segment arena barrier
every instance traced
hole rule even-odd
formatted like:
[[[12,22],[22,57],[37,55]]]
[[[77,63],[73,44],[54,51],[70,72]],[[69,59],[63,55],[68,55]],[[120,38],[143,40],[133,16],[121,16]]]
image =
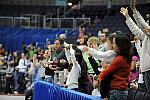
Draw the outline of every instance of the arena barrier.
[[[102,100],[101,98],[93,97],[93,96],[78,92],[74,91],[75,90],[70,90],[59,86],[55,84],[48,83],[46,82],[40,81],[36,83],[35,86],[35,90],[33,94],[33,100]]]

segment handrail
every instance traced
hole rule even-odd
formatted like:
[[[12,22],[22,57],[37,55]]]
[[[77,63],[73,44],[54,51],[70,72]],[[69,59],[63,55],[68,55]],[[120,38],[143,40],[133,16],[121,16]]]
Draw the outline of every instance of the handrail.
[[[77,21],[80,20],[84,20],[84,22],[79,25],[78,26],[78,27],[82,26],[87,23],[88,23],[88,26],[92,25],[91,24],[91,18],[76,18],[76,24],[77,26]]]
[[[22,23],[21,25],[22,21],[26,20],[24,21],[27,22],[27,26],[29,27],[33,27],[32,26],[36,28],[40,26],[37,26],[40,24],[38,23],[43,24],[43,28],[52,28],[53,25],[55,26],[53,28],[62,28],[62,25],[64,25],[63,29],[64,28],[76,28],[82,26],[80,25],[85,25],[85,24],[89,26],[90,26],[91,22],[91,18],[51,18],[44,16],[43,15],[42,19],[39,19],[39,15],[37,14],[22,14],[22,16],[20,17],[12,17],[4,16],[0,16],[0,19],[4,19],[3,18],[7,20],[10,19],[11,19],[11,26],[16,26],[16,20],[18,19],[20,22],[19,26],[20,25],[21,27]],[[64,21],[66,25],[66,27],[63,23]],[[32,15],[33,16],[28,16],[28,15]],[[69,23],[69,25],[67,24],[66,23]],[[52,22],[56,21],[55,22],[55,23]],[[49,25],[51,26],[46,26]],[[72,26],[69,26],[70,25]]]
[[[14,19],[31,19],[28,17],[14,17]]]
[[[62,20],[72,20],[72,28],[75,28],[74,21],[75,23],[75,18],[60,18],[60,27],[62,27]]]
[[[41,15],[39,14],[21,14],[21,16],[25,17],[29,17],[30,19],[30,27],[36,27],[34,28],[39,27],[40,23],[39,18],[40,20]],[[43,16],[43,18],[44,18],[44,17]],[[42,21],[42,23],[43,23],[43,22]]]
[[[11,21],[11,25],[9,26],[13,26],[13,17],[4,16],[0,16],[0,19],[4,19],[2,20],[6,19],[10,19]]]
[[[46,28],[47,28],[46,23],[47,25],[47,20],[53,20],[57,20],[57,27],[61,27],[60,26],[59,22],[60,18],[44,18],[43,23],[43,27]],[[50,22],[50,26],[52,26],[53,22],[51,21]]]
[[[11,19],[12,18],[13,20],[13,17],[4,16],[0,16],[0,18],[10,18]]]
[[[21,16],[39,16],[41,14],[21,14]]]
[[[14,26],[16,26],[16,20],[18,19],[20,21],[20,25],[24,27],[22,24],[22,20],[24,20],[28,22],[27,28],[28,27],[30,27],[30,18],[28,17],[14,17]]]

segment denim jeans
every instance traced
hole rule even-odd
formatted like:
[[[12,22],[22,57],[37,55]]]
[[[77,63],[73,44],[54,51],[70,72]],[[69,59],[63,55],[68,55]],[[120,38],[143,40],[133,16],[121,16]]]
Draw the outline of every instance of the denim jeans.
[[[18,88],[18,92],[22,94],[24,91],[26,87],[25,86],[25,73],[19,72],[18,75],[19,75],[18,80],[18,84],[19,84]]]
[[[143,73],[144,84],[145,84],[147,92],[150,92],[150,71],[147,71]]]
[[[128,95],[128,90],[110,90],[110,96],[109,100],[126,100]]]
[[[31,75],[29,75],[29,82],[33,83],[35,79],[35,75],[33,74]]]
[[[18,77],[19,79],[18,71],[15,70],[13,74],[14,78],[13,76],[14,80],[14,91],[17,91],[18,87]]]

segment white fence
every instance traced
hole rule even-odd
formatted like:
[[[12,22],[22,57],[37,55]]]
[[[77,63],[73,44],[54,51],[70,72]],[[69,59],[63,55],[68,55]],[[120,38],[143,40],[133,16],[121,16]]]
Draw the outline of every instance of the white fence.
[[[0,26],[9,26],[18,27],[33,28],[39,28],[37,27],[44,28],[76,28],[82,26],[90,26],[91,22],[91,19],[89,18],[51,18],[47,16],[42,16],[38,14],[22,14],[21,17],[12,17],[0,16]]]

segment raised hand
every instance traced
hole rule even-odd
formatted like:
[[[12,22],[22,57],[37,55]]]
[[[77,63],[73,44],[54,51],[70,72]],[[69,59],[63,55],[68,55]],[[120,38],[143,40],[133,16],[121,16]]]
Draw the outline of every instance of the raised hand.
[[[146,33],[150,33],[150,26],[146,26],[148,27],[145,27],[141,30]]]
[[[128,8],[126,7],[127,8],[122,7],[120,10],[121,15],[122,14],[127,18],[129,16],[128,12]]]
[[[132,10],[134,15],[136,10],[135,4],[136,6],[136,0],[131,0],[130,7]]]
[[[87,47],[83,47],[83,52],[87,52],[89,48]]]
[[[71,60],[74,61],[76,60],[75,54],[75,50],[72,48],[72,45],[70,45],[70,48]]]

